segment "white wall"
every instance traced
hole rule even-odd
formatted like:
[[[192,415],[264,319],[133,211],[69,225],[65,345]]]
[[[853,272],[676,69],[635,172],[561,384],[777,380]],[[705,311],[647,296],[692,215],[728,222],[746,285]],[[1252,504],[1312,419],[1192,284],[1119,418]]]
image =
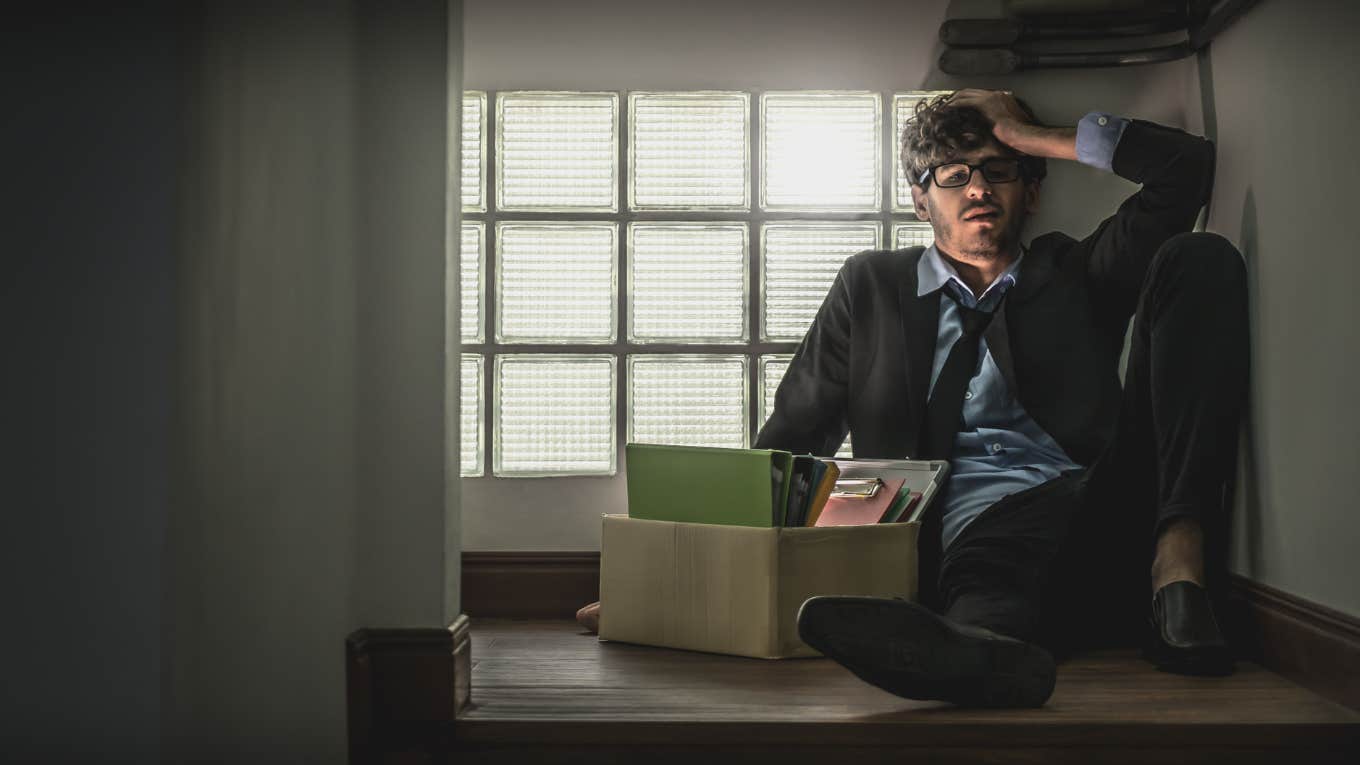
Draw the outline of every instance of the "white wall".
[[[1360,119],[1355,80],[1360,63],[1355,36],[1360,29],[1360,5],[1317,0],[1303,2],[1265,1],[1213,42],[1207,64],[1219,149],[1218,172],[1208,227],[1237,243],[1248,264],[1253,350],[1251,410],[1235,510],[1234,571],[1351,615],[1360,616],[1360,567],[1355,563],[1360,524],[1354,481],[1359,456],[1360,408],[1355,405],[1358,342],[1355,285],[1360,282],[1360,262],[1355,248],[1355,185],[1360,177],[1360,160],[1348,135]]]
[[[946,2],[762,0],[740,3],[705,0],[668,4],[605,0],[561,4],[547,0],[467,0],[466,7],[465,87],[472,89],[868,89],[884,92],[976,86],[1013,88],[1050,124],[1074,124],[1087,110],[1100,109],[1179,126],[1186,124],[1188,87],[1195,71],[1193,60],[1127,69],[1029,72],[1012,77],[963,81],[940,74],[934,65],[939,55],[938,28],[946,13]],[[465,550],[598,550],[601,511],[623,512],[626,494],[622,471],[618,476],[538,479],[469,478],[463,480]],[[1136,188],[1115,176],[1071,163],[1052,162],[1043,209],[1030,226],[1030,235],[1057,229],[1082,237]]]

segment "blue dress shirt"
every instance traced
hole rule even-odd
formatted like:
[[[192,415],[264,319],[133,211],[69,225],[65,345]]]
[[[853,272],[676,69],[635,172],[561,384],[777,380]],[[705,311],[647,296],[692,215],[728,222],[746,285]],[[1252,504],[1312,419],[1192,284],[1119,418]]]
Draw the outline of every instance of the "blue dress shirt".
[[[942,549],[947,549],[967,524],[1000,499],[1059,477],[1063,472],[1081,467],[1072,461],[1056,441],[1029,416],[1010,391],[983,337],[980,343],[978,365],[966,391],[962,412],[964,426],[956,437],[949,478],[942,496]],[[937,290],[949,290],[964,307],[993,312],[1004,293],[1016,284],[1023,253],[977,298],[932,243],[918,263],[918,295],[923,296]],[[1076,142],[1078,161],[1109,170],[1117,143],[1129,120],[1094,111],[1078,122]],[[954,344],[962,333],[962,321],[957,302],[941,295],[938,333],[931,376],[932,389]]]

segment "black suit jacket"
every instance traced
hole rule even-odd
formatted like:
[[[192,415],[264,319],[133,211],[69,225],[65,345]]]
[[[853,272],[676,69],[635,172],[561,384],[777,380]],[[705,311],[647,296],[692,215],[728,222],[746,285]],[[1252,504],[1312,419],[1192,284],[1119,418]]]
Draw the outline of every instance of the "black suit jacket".
[[[1121,397],[1118,366],[1128,322],[1135,309],[1145,273],[1157,248],[1174,234],[1189,231],[1212,186],[1215,156],[1213,143],[1182,131],[1136,120],[1127,125],[1113,156],[1112,169],[1119,175],[1143,186],[1080,242],[1057,231],[1035,238],[1021,265],[1019,279],[983,336],[1003,376],[1025,410],[1078,464],[1091,465],[1111,436]],[[777,390],[774,411],[757,436],[755,446],[830,457],[851,433],[855,457],[923,457],[917,446],[924,415],[937,336],[940,292],[917,297],[917,265],[924,247],[894,251],[864,251],[849,258],[841,268]]]

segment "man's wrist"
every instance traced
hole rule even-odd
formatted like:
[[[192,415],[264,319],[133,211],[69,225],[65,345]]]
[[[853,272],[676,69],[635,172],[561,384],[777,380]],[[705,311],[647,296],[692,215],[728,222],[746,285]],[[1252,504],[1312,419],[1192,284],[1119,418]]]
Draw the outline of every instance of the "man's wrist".
[[[1076,141],[1077,131],[1075,127],[1048,127],[1023,123],[1013,120],[1007,120],[996,123],[994,133],[998,140],[1019,152],[1032,156],[1047,158],[1077,160]]]

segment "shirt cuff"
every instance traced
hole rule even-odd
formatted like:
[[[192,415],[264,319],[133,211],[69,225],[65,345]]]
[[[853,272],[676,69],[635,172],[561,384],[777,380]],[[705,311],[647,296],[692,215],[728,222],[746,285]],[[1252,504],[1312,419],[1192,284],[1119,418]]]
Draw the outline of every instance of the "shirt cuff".
[[[1101,112],[1091,112],[1082,118],[1077,125],[1076,146],[1077,159],[1082,163],[1108,171],[1112,171],[1112,162],[1115,151],[1121,137],[1130,120]]]

